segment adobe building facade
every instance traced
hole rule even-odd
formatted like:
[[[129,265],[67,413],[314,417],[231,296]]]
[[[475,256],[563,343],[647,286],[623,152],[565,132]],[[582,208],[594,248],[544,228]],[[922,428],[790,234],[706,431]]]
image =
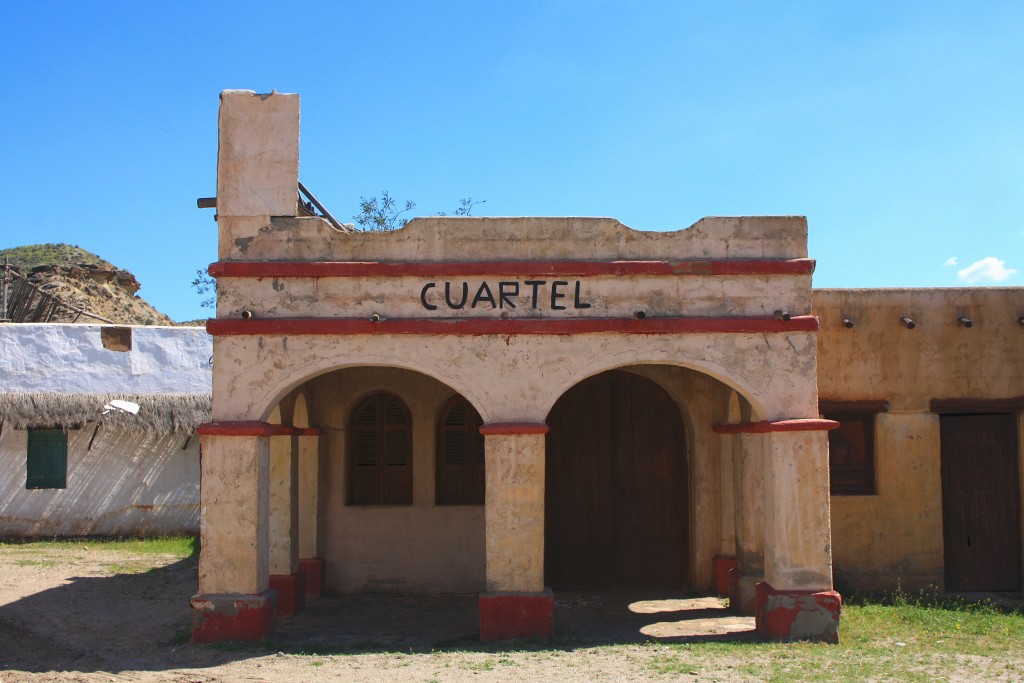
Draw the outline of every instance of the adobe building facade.
[[[934,449],[944,418],[921,395],[961,401],[944,404],[962,412],[974,397],[1004,400],[998,407],[1019,425],[1021,370],[1020,290],[1002,290],[1002,300],[966,293],[949,314],[947,296],[901,292],[880,311],[868,292],[812,291],[806,222],[802,217],[708,218],[677,232],[642,232],[603,218],[419,218],[398,231],[373,233],[340,231],[323,218],[301,214],[298,201],[299,96],[226,90],[221,96],[217,207],[219,237],[217,317],[207,323],[214,340],[213,421],[202,428],[202,549],[193,625],[194,641],[265,637],[273,631],[274,616],[300,611],[306,598],[328,592],[479,593],[480,635],[485,639],[552,634],[554,593],[561,589],[623,587],[705,590],[729,594],[734,609],[755,615],[758,631],[770,638],[837,639],[841,598],[833,588],[834,557],[849,563],[850,586],[910,575],[927,582],[943,574],[941,508]],[[944,357],[908,364],[887,354],[917,357],[898,319],[916,316],[929,346],[957,361],[979,357],[990,334],[1002,340],[985,378],[961,385],[906,387],[913,374],[940,375]],[[839,446],[850,498],[830,497],[829,432]],[[902,470],[883,486],[882,472],[915,466],[916,499],[901,499]],[[963,340],[955,318],[970,314],[979,322]],[[877,466],[864,475],[866,446]],[[879,527],[856,528],[866,515]],[[830,525],[844,530],[834,543]]]

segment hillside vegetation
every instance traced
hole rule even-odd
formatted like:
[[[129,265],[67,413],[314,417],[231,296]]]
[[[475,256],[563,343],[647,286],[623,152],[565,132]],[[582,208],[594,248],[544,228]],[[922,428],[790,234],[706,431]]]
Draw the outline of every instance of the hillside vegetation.
[[[10,265],[22,272],[27,272],[40,265],[61,265],[65,266],[82,265],[95,265],[107,270],[117,270],[116,266],[96,255],[78,246],[61,243],[59,244],[44,244],[23,246],[0,250],[0,265],[5,257],[9,259]]]
[[[0,266],[6,256],[16,275],[12,280],[11,303],[7,315],[16,322],[59,322],[98,323],[109,322],[134,325],[174,325],[173,321],[136,294],[141,285],[131,272],[118,268],[105,259],[78,246],[65,244],[40,244],[21,246],[0,250]]]

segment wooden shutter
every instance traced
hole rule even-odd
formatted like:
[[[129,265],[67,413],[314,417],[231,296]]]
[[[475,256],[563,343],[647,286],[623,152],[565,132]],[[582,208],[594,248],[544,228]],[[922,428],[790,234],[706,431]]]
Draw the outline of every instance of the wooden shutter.
[[[485,478],[484,437],[479,433],[483,422],[479,414],[463,396],[454,396],[442,410],[438,426],[439,440],[437,452],[436,483],[436,502],[440,505],[482,505],[484,501]]]
[[[831,491],[832,495],[873,495],[875,491],[874,466],[874,445],[873,441],[875,417],[874,413],[832,413],[824,415],[828,419],[838,421],[841,427],[828,431]]]
[[[412,504],[412,448],[411,419],[408,409],[398,398],[388,394],[376,394],[361,402],[354,410],[350,419],[349,458],[349,504],[356,505],[391,504]]]
[[[30,429],[28,434],[26,489],[66,489],[67,447],[67,434],[62,430],[46,429],[42,430]]]

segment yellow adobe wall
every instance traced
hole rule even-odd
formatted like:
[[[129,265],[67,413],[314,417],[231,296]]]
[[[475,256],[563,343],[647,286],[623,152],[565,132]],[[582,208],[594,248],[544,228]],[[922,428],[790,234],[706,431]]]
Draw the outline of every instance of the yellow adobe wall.
[[[820,399],[888,400],[890,410],[876,418],[875,445],[876,496],[833,495],[831,501],[834,571],[839,585],[863,589],[915,588],[928,585],[943,586],[943,541],[939,417],[928,409],[930,400],[941,398],[1009,398],[1024,395],[1024,326],[1017,321],[1024,312],[1024,288],[976,288],[960,289],[814,290],[814,310],[822,322],[818,336],[818,390]],[[911,330],[899,322],[901,317],[913,318],[917,326]],[[970,318],[974,327],[966,328],[956,321],[960,315]],[[849,317],[855,326],[846,329],[841,320]]]

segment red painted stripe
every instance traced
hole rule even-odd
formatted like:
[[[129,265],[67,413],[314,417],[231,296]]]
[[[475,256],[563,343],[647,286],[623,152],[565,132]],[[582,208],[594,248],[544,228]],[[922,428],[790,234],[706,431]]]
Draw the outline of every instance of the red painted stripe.
[[[217,421],[200,425],[197,429],[197,433],[201,435],[230,436],[255,436],[259,437],[299,435],[304,436],[319,435],[319,428],[297,428],[289,425],[273,424],[254,420],[252,421]]]
[[[826,431],[840,427],[839,421],[814,418],[812,419],[795,419],[771,421],[762,421],[749,423],[717,425],[713,428],[716,433],[723,434],[740,434],[780,432],[815,431]]]
[[[264,278],[269,277],[422,277],[515,275],[519,277],[659,275],[664,276],[693,275],[788,275],[813,273],[815,265],[814,259],[733,259],[658,261],[490,261],[468,262],[356,262],[286,261],[222,261],[209,265],[209,274],[214,277]]]
[[[397,334],[432,335],[566,335],[592,333],[657,334],[702,333],[753,333],[818,331],[818,320],[813,315],[793,316],[789,322],[769,317],[677,317],[636,319],[632,318],[479,318],[385,319],[377,323],[363,318],[258,318],[247,320],[232,318],[209,319],[206,325],[208,333],[215,336],[254,335],[348,335]]]
[[[505,422],[501,423],[489,423],[482,425],[479,429],[480,435],[542,435],[548,433],[549,427],[544,423],[520,422]]]

